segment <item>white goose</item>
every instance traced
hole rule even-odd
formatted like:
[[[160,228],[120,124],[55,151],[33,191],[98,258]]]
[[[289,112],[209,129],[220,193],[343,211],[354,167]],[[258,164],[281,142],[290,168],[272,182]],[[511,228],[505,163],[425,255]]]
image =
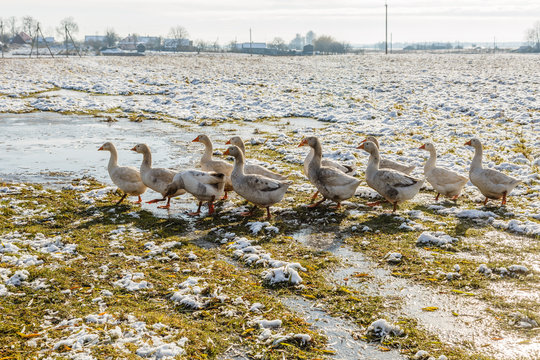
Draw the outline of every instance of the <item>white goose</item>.
[[[419,191],[425,180],[419,180],[395,170],[389,169],[379,170],[380,157],[378,148],[375,143],[368,141],[361,144],[359,148],[364,150],[370,154],[368,165],[366,171],[366,180],[369,186],[376,190],[380,194],[388,201],[393,204],[393,212],[396,212],[397,204],[400,202],[412,199]]]
[[[163,168],[152,168],[152,157],[150,149],[147,144],[138,144],[130,150],[143,154],[143,160],[140,167],[140,172],[143,183],[148,187],[161,194],[163,198],[150,200],[146,203],[154,203],[166,200],[164,194],[165,194],[167,186],[172,182],[176,172]],[[157,206],[159,208],[170,208],[170,202],[171,198],[185,193],[185,189],[179,189],[176,193],[168,197],[166,205]]]
[[[341,171],[346,174],[353,176],[355,173],[355,168],[349,165],[345,164],[341,164],[335,161],[328,159],[321,159],[321,165],[325,167],[334,168]],[[308,176],[309,165],[314,155],[314,149],[310,147],[310,150],[304,161],[304,175]],[[320,191],[316,191],[312,196],[312,200],[316,199]]]
[[[125,193],[116,204],[117,205],[123,201],[127,195],[138,196],[138,201],[134,202],[140,204],[142,201],[140,195],[146,191],[146,187],[142,181],[139,171],[133,167],[119,167],[117,162],[118,158],[117,151],[114,145],[110,142],[106,142],[97,151],[110,151],[110,159],[108,165],[108,172],[113,183]]]
[[[285,193],[288,188],[292,183],[292,181],[285,181],[275,180],[261,175],[253,174],[246,174],[244,170],[244,156],[242,151],[236,146],[231,146],[225,151],[224,155],[232,155],[235,159],[234,169],[231,175],[232,183],[236,193],[255,205],[250,211],[241,214],[247,216],[252,215],[257,206],[265,207],[267,211],[267,218],[271,219],[270,206],[282,200]]]
[[[187,213],[192,216],[199,215],[203,201],[207,201],[209,210],[208,214],[214,213],[214,209],[213,202],[224,194],[225,179],[225,175],[221,173],[198,171],[200,170],[187,170],[176,174],[174,177],[172,182],[167,186],[164,197],[170,197],[182,190],[187,191],[199,200],[198,208],[196,212]]]
[[[485,197],[484,205],[486,205],[488,199],[502,199],[501,205],[505,205],[507,195],[522,181],[492,169],[483,169],[482,164],[483,151],[481,141],[476,138],[473,138],[464,144],[475,148],[475,153],[470,168],[469,176],[472,184],[476,186]]]
[[[447,169],[436,166],[436,161],[437,155],[435,146],[431,143],[426,143],[419,148],[427,151],[431,154],[424,167],[424,175],[427,180],[437,192],[437,195],[434,201],[438,201],[440,195],[452,198],[452,200],[456,200],[459,196],[463,188],[468,181],[468,178]]]
[[[226,192],[234,190],[232,184],[230,177],[233,169],[233,165],[223,160],[215,160],[212,158],[213,152],[213,146],[211,141],[209,137],[203,134],[196,137],[192,142],[199,142],[203,143],[205,147],[205,151],[200,161],[201,167],[203,171],[220,173],[225,175],[225,192],[224,196],[222,200],[226,200],[228,196]]]
[[[379,168],[384,169],[390,169],[398,171],[408,175],[415,169],[415,165],[406,165],[392,160],[386,159],[380,159]],[[368,136],[361,142],[363,143],[367,141],[373,142],[379,150],[379,143],[377,139],[373,136]]]
[[[245,164],[244,168],[245,174],[252,174],[261,175],[272,179],[279,180],[285,180],[287,177],[271,171],[262,166],[255,164]],[[245,159],[245,146],[243,140],[238,136],[234,136],[225,143],[230,144],[238,147],[242,152]]]
[[[327,167],[322,165],[322,148],[320,142],[317,137],[305,137],[298,146],[308,145],[314,150],[314,155],[308,166],[308,177],[310,181],[318,190],[323,196],[322,200],[308,206],[315,207],[319,205],[327,199],[331,200],[337,203],[336,208],[340,208],[341,202],[352,197],[361,181],[333,167]]]

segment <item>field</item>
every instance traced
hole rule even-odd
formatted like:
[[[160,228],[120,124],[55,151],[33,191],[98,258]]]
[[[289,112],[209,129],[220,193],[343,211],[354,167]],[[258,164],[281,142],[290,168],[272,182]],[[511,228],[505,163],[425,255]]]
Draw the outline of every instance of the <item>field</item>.
[[[437,54],[288,57],[264,57],[226,54],[208,55],[182,55],[133,58],[2,59],[0,69],[0,259],[0,359],[177,359],[429,359],[539,359],[540,355],[540,79],[538,56],[503,54],[473,55]],[[188,194],[174,199],[170,210],[157,209],[153,204],[114,206],[120,195],[107,175],[108,154],[96,150],[107,140],[118,146],[120,164],[140,166],[141,156],[128,150],[138,143],[146,143],[152,148],[154,165],[178,170],[196,167],[204,148],[191,140],[205,133],[214,141],[214,156],[222,159],[226,141],[235,134],[244,137],[248,159],[285,174],[294,182],[282,202],[271,209],[275,217],[267,222],[261,209],[251,219],[239,215],[249,205],[233,192],[227,201],[218,202],[215,216],[188,217],[197,201]],[[429,140],[438,148],[438,164],[467,175],[474,150],[463,143],[477,136],[484,145],[484,166],[497,169],[522,180],[503,206],[493,200],[484,205],[480,192],[469,182],[457,202],[439,199],[427,182],[420,194],[391,214],[391,205],[366,206],[379,196],[364,181],[368,154],[356,148],[367,135],[377,135],[385,158],[416,165],[413,175],[422,177],[427,153],[417,148]],[[355,195],[337,211],[328,202],[315,209],[306,208],[314,188],[302,173],[307,149],[297,145],[308,134],[320,137],[325,156],[354,166],[362,182]],[[145,202],[158,196],[149,189],[143,196]]]

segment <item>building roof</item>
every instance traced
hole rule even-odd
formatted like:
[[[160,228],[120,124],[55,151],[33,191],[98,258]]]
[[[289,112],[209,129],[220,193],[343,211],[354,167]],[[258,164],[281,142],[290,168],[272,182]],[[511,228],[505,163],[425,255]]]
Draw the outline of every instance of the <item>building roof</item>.
[[[104,35],[85,35],[85,42],[91,42],[95,41],[97,42],[101,42],[106,40],[106,36]]]

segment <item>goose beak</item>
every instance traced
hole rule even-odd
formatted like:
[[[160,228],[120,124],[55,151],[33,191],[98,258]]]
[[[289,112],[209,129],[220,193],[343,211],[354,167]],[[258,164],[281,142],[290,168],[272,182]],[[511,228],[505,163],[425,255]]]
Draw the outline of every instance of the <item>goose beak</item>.
[[[103,151],[104,150],[102,145],[98,150],[99,151]]]
[[[364,149],[365,141],[365,140],[361,143],[362,144],[358,146],[357,149]]]
[[[307,140],[305,137],[298,146],[299,147],[305,146],[307,144]]]
[[[229,140],[224,144],[231,144],[231,141]]]
[[[360,142],[363,143],[364,143],[368,140],[366,139],[365,139]]]
[[[470,140],[468,141],[463,145],[471,146],[471,140]]]
[[[133,151],[136,151],[136,146],[131,149],[129,150]]]
[[[423,144],[423,145],[418,148],[420,149],[425,149],[425,144]]]
[[[193,140],[191,141],[193,142],[200,142],[200,137],[198,136]]]
[[[223,154],[224,155],[230,155],[229,150],[228,148]]]

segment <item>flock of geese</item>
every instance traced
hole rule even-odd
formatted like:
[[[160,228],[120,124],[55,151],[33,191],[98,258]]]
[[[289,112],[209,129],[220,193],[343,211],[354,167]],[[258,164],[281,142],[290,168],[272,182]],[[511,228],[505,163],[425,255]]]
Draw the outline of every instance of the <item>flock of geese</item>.
[[[213,158],[213,147],[210,138],[205,135],[199,135],[192,141],[201,143],[206,147],[200,161],[201,170],[186,170],[179,172],[163,168],[153,168],[150,148],[145,144],[137,144],[131,150],[143,155],[140,171],[133,167],[123,167],[118,165],[118,156],[115,146],[109,141],[97,150],[109,151],[111,155],[108,165],[108,171],[111,179],[124,193],[117,205],[121,203],[127,195],[138,196],[137,203],[141,203],[141,195],[149,188],[161,194],[160,198],[153,199],[147,203],[155,203],[167,200],[160,208],[170,208],[170,199],[188,192],[199,201],[197,211],[188,215],[199,215],[203,202],[208,202],[208,214],[214,213],[214,201],[227,198],[227,193],[232,190],[254,205],[250,211],[241,214],[247,216],[252,215],[257,206],[267,208],[267,218],[271,218],[270,207],[283,199],[285,193],[292,182],[287,177],[255,164],[245,164],[245,145],[240,137],[235,136],[225,143],[231,145],[223,154],[234,157],[234,165],[224,160]],[[485,197],[484,206],[491,199],[502,199],[501,205],[505,205],[507,195],[519,184],[519,180],[492,169],[483,169],[482,164],[482,144],[478,139],[474,138],[464,144],[473,147],[475,151],[468,177],[436,165],[436,149],[432,143],[423,144],[420,148],[429,152],[429,158],[424,167],[424,176],[437,193],[436,202],[440,195],[456,200],[469,179]],[[361,180],[353,176],[355,171],[353,167],[322,158],[323,153],[321,143],[317,137],[311,136],[303,139],[298,146],[308,145],[311,149],[304,162],[304,173],[317,190],[312,197],[313,202],[321,194],[322,200],[310,203],[309,207],[315,207],[327,200],[334,201],[339,209],[341,202],[353,197]],[[362,149],[370,155],[365,175],[367,184],[393,205],[393,212],[396,211],[397,204],[411,199],[417,194],[424,183],[424,179],[418,179],[409,175],[414,168],[388,159],[381,159],[378,140],[372,136],[368,136],[357,148]],[[373,202],[370,206],[377,205],[381,202]]]

